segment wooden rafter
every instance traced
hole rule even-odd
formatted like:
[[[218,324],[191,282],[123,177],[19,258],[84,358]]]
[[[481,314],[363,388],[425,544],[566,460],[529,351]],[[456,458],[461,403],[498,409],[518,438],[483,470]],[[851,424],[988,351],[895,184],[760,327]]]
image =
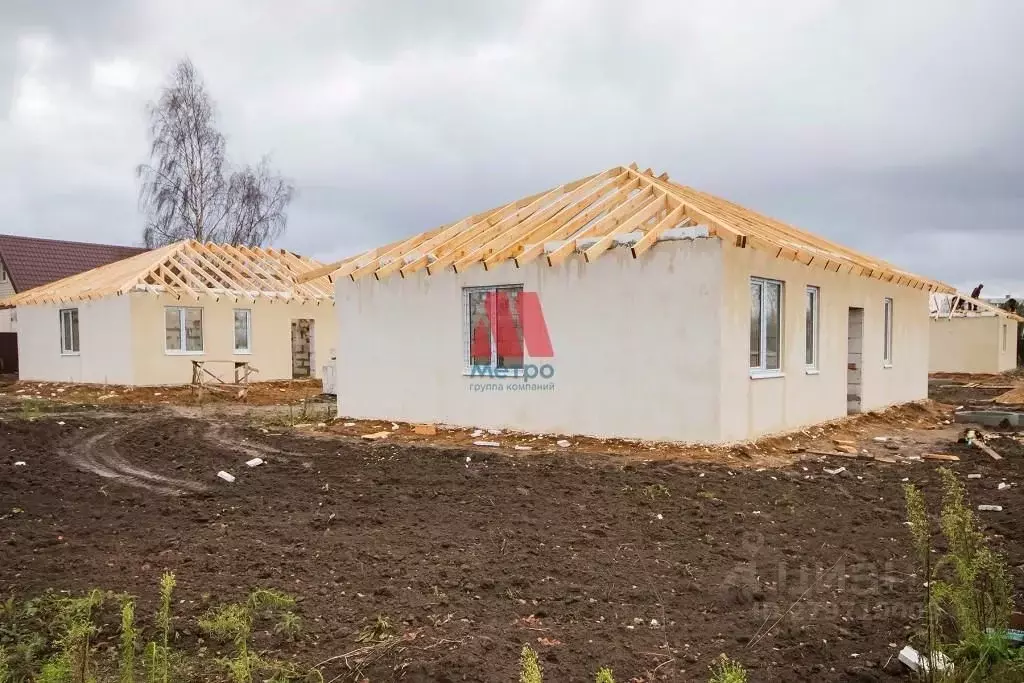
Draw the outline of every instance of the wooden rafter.
[[[380,248],[374,249],[299,276],[299,281],[328,274],[358,279],[372,273],[378,280],[398,273],[405,278],[425,269],[429,276],[450,268],[459,273],[480,264],[488,270],[511,258],[519,268],[544,255],[548,245],[555,244],[546,261],[553,267],[567,260],[585,239],[584,259],[590,262],[621,242],[629,245],[636,259],[648,251],[672,228],[680,225],[703,226],[709,235],[738,248],[751,248],[808,266],[933,291],[951,292],[949,285],[906,272],[890,264],[751,211],[733,203],[670,181],[668,174],[631,164],[627,167],[615,167]]]
[[[558,265],[566,259],[575,251],[578,239],[592,235],[602,235],[627,219],[631,214],[651,201],[654,194],[654,188],[648,185],[617,206],[606,215],[583,227],[569,238],[566,243],[558,247],[548,255],[548,263],[553,266]]]
[[[127,294],[131,292],[165,293],[177,297],[186,296],[199,300],[204,296],[215,297],[284,299],[298,301],[333,301],[333,288],[327,276],[298,279],[324,267],[321,263],[281,250],[183,241],[169,245],[23,292],[0,301],[0,307],[7,308],[20,305],[59,304]]]

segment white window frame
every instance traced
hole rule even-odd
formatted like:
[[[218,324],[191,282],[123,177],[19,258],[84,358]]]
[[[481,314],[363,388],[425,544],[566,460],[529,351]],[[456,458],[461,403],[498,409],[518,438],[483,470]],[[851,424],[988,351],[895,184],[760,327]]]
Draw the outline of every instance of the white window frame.
[[[173,306],[167,306],[165,309],[164,324],[165,330],[164,338],[166,355],[203,355],[205,352],[205,319],[203,307]],[[186,350],[186,343],[187,334],[185,325],[186,313],[187,310],[198,310],[200,313],[200,327],[202,348],[199,350]],[[179,349],[168,348],[167,343],[166,312],[169,310],[177,310],[179,318]]]
[[[769,278],[757,277],[750,277],[750,284],[757,284],[761,285],[760,328],[760,341],[759,366],[750,366],[750,378],[782,377],[783,373],[785,314],[785,282]],[[768,334],[766,309],[768,285],[779,285],[779,337],[778,368],[767,368],[767,346]],[[748,360],[750,354],[748,349]]]
[[[464,375],[473,375],[477,372],[500,373],[500,376],[511,377],[522,377],[524,368],[498,368],[497,363],[497,344],[496,335],[491,335],[490,363],[486,365],[472,363],[471,343],[470,294],[482,292],[518,291],[521,295],[525,287],[521,284],[504,284],[500,285],[463,287],[462,292],[463,327]],[[525,345],[524,345],[524,366],[526,362]]]
[[[248,308],[238,308],[233,309],[232,324],[233,353],[237,355],[250,355],[252,352],[252,310]],[[245,348],[236,348],[237,341],[235,333],[236,316],[240,313],[246,313],[246,340],[247,344]]]
[[[893,328],[894,306],[892,297],[885,297],[883,301],[883,367],[891,368],[893,363]]]
[[[65,308],[59,310],[60,347],[62,356],[76,356],[80,355],[80,318],[78,308]],[[65,329],[66,319],[69,325],[73,319],[74,323],[69,335],[65,335]],[[71,347],[66,346],[65,342],[69,336],[71,343]]]
[[[815,285],[808,285],[806,288],[805,315],[805,346],[806,344],[806,305],[810,303],[812,312],[811,323],[812,328],[811,333],[811,362],[807,363],[807,348],[805,348],[805,371],[809,374],[817,374],[819,370],[820,336],[820,287]]]

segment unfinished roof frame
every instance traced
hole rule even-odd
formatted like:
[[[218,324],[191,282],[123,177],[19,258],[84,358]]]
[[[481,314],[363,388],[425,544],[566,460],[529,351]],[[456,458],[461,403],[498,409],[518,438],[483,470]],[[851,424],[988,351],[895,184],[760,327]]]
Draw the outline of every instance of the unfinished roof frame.
[[[372,274],[377,280],[398,273],[404,278],[424,269],[431,275],[450,269],[460,273],[478,264],[489,270],[511,259],[518,268],[545,254],[550,267],[559,265],[575,253],[582,253],[586,262],[593,262],[615,244],[628,244],[634,258],[638,258],[674,228],[706,226],[708,236],[715,236],[738,248],[750,247],[807,265],[929,291],[954,293],[954,289],[943,283],[906,272],[890,264],[748,210],[736,204],[670,181],[667,173],[656,176],[650,168],[641,172],[635,163],[627,167],[616,167],[387,245],[303,274],[299,279],[350,277],[353,282]]]
[[[225,245],[188,240],[175,243],[32,289],[0,301],[0,308],[42,304],[60,304],[139,292],[173,295],[180,300],[184,296],[200,301],[204,296],[215,298],[225,297],[233,301],[265,299],[281,301],[333,302],[333,289],[327,277],[300,278],[323,268],[322,263],[279,249]]]
[[[956,317],[983,317],[981,311],[1010,319],[1020,323],[1024,323],[1024,317],[1012,312],[979,299],[955,292],[950,298],[949,303],[950,309],[948,313],[942,313],[937,309],[931,314],[933,318],[943,317],[949,319]],[[958,307],[961,302],[975,307],[973,312]]]

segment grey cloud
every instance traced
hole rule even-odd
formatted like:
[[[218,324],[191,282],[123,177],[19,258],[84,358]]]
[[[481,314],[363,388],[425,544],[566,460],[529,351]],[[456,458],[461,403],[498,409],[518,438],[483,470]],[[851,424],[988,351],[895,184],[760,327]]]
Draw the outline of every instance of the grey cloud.
[[[981,279],[1024,291],[1024,279],[1013,256],[1024,248],[1023,160],[1024,81],[1018,77],[1024,51],[1024,4],[1004,2],[827,2],[796,0],[782,4],[714,0],[634,3],[544,0],[488,2],[331,2],[108,0],[87,4],[15,0],[0,16],[0,148],[10,152],[0,162],[0,218],[10,231],[59,236],[88,235],[134,243],[140,229],[132,168],[146,151],[143,107],[178,57],[187,54],[198,64],[218,102],[231,153],[246,162],[267,151],[300,188],[283,245],[314,256],[335,257],[387,242],[604,168],[632,161],[667,171],[678,181],[708,190],[922,273],[966,287]],[[15,115],[15,98],[27,67],[17,62],[17,40],[31,31],[49,35],[55,53],[33,76],[57,108],[44,119]],[[119,58],[138,72],[123,88],[103,89],[93,82],[94,68]]]

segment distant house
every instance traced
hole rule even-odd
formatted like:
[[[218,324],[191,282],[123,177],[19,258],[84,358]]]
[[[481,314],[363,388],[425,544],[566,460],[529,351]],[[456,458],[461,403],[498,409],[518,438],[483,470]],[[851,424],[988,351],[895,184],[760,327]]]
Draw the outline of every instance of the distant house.
[[[933,294],[930,299],[931,321],[930,325],[929,372],[994,374],[1016,369],[1020,363],[1018,346],[1024,318],[992,304],[963,295]]]
[[[710,443],[743,440],[927,397],[928,292],[953,292],[950,287],[863,254],[631,165],[613,168],[345,259],[306,277],[332,274],[336,301],[338,409],[340,415],[528,431]]]
[[[116,245],[100,244],[0,234],[0,299],[144,252],[143,248]],[[16,332],[16,320],[12,310],[0,311],[0,332]]]
[[[193,361],[213,361],[231,366],[244,364],[256,369],[253,381],[316,376],[317,362],[329,360],[334,344],[333,292],[326,277],[299,284],[295,279],[323,265],[286,251],[183,241],[152,250],[0,300],[0,308],[16,309],[21,340],[20,379],[137,385],[187,384],[192,380]]]
[[[0,299],[143,252],[142,248],[0,234]],[[15,309],[0,310],[0,372],[11,372],[18,369],[17,318]]]

